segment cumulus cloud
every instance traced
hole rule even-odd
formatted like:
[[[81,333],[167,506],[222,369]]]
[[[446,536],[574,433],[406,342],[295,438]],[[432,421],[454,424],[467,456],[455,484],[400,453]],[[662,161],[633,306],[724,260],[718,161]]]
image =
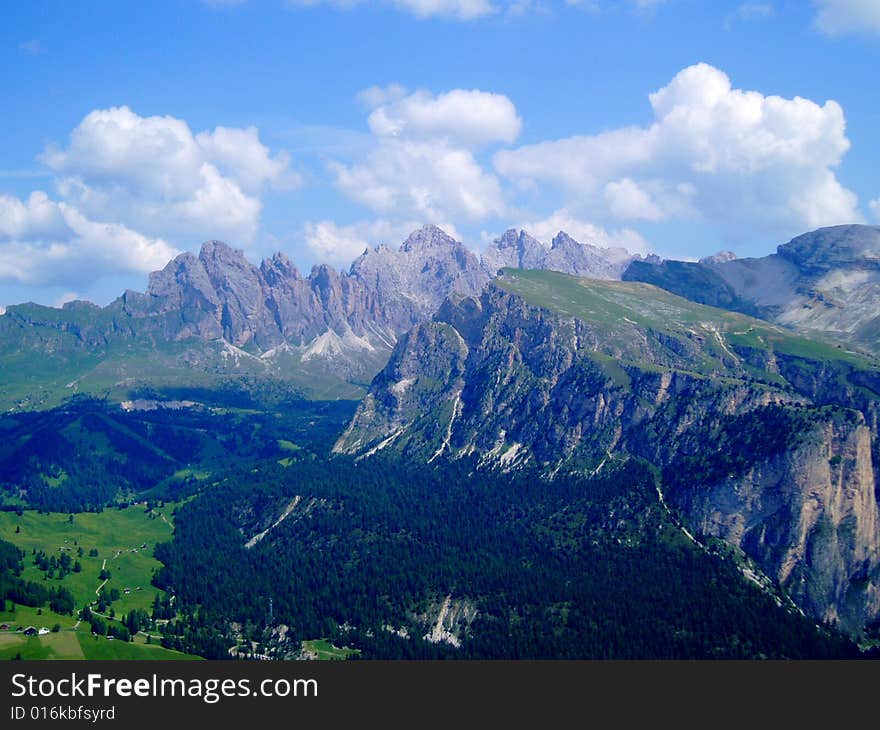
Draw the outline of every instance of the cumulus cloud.
[[[624,178],[618,181],[612,181],[605,185],[604,192],[609,211],[617,218],[634,220],[639,219],[651,221],[659,221],[667,217],[667,212],[654,198],[650,192],[643,186],[629,178]]]
[[[496,171],[526,187],[546,183],[558,186],[583,207],[606,211],[622,220],[705,220],[741,229],[745,221],[765,230],[790,230],[860,220],[856,196],[841,185],[833,171],[851,145],[846,136],[843,109],[833,100],[821,105],[800,97],[789,99],[733,88],[727,75],[708,64],[698,64],[680,71],[669,84],[649,96],[655,119],[648,127],[628,127],[592,135],[576,136],[497,152],[494,159]]]
[[[194,135],[185,121],[168,116],[141,117],[126,106],[92,111],[74,128],[67,148],[49,146],[40,159],[58,176],[57,187],[62,198],[96,219],[116,218],[149,235],[194,236],[224,238],[247,243],[255,237],[262,208],[258,193],[266,187],[289,188],[299,183],[298,175],[289,169],[289,159],[284,152],[272,156],[253,127],[242,129],[219,128]]]
[[[236,182],[247,192],[258,192],[266,183],[281,189],[295,188],[301,184],[301,177],[290,169],[290,159],[288,154],[283,151],[271,157],[270,150],[259,140],[259,133],[256,127],[251,126],[247,128],[236,128],[218,127],[212,132],[202,132],[196,135],[195,140],[207,159],[217,167],[220,172]]]
[[[375,109],[380,106],[398,101],[407,95],[406,88],[399,84],[393,83],[383,87],[377,85],[371,86],[359,92],[356,97],[358,101],[369,109]]]
[[[565,0],[566,5],[577,7],[586,10],[591,13],[598,14],[609,8],[615,9],[620,3],[602,2],[599,0]],[[627,0],[631,9],[637,12],[644,13],[651,11],[665,4],[668,0]]]
[[[830,36],[838,36],[852,33],[857,34],[869,33],[874,34],[880,33],[880,4],[874,0],[813,0],[819,11],[815,19],[816,28]]]
[[[464,21],[474,20],[497,12],[498,8],[491,0],[383,0],[383,2],[422,19],[433,17],[441,17]],[[366,0],[288,0],[288,4],[292,6],[304,6],[329,5],[346,9],[362,4]]]
[[[880,198],[877,198],[870,201],[868,205],[870,211],[873,217],[876,222],[880,223]]]
[[[450,219],[478,220],[505,212],[505,205],[499,181],[495,176],[484,171],[469,150],[452,147],[441,141],[416,142],[405,140],[387,140],[380,143],[368,156],[364,163],[351,166],[335,164],[330,167],[336,176],[337,185],[346,195],[378,213],[402,215],[412,219],[431,221]]]
[[[774,14],[774,6],[770,3],[747,2],[737,6],[732,15],[736,19],[742,21],[748,21],[768,18]]]
[[[371,221],[361,221],[348,225],[339,225],[332,221],[308,222],[304,228],[304,235],[307,245],[319,261],[341,266],[346,266],[363,253],[366,248],[382,243],[393,245],[401,241],[413,230],[419,227],[419,222],[409,221],[393,223],[389,220],[379,219]]]
[[[39,159],[55,174],[55,196],[36,190],[25,199],[0,195],[0,279],[25,284],[62,286],[82,290],[101,276],[157,270],[178,253],[177,242],[189,244],[208,238],[221,238],[244,244],[256,237],[262,208],[261,195],[267,188],[288,189],[300,183],[285,152],[274,154],[261,142],[256,128],[239,129],[222,127],[194,134],[185,121],[168,116],[141,117],[126,106],[90,112],[73,130],[66,146],[48,146]]]
[[[359,94],[359,100],[372,106],[368,122],[375,144],[362,160],[354,164],[331,163],[330,169],[335,176],[337,187],[349,197],[383,216],[401,220],[437,221],[450,220],[475,221],[505,213],[506,207],[499,180],[481,166],[475,155],[475,150],[489,144],[515,140],[522,124],[511,101],[505,96],[474,90],[455,90],[436,96],[422,90],[408,95],[398,86],[383,88],[373,87]]]
[[[603,248],[624,248],[633,253],[647,254],[648,248],[645,239],[636,231],[626,228],[609,231],[603,227],[577,217],[571,214],[568,209],[561,208],[545,218],[520,223],[517,228],[525,230],[537,239],[548,246],[558,232],[563,231],[579,242],[586,243]]]
[[[147,272],[163,267],[178,251],[162,239],[147,237],[120,224],[90,220],[70,204],[52,202],[45,193],[39,191],[32,193],[26,202],[7,196],[0,196],[0,280],[34,285],[87,283],[98,274]]]
[[[69,234],[70,230],[58,205],[49,199],[48,195],[42,191],[33,191],[25,202],[11,196],[0,196],[0,239],[31,240],[45,238],[64,237]]]
[[[57,297],[52,306],[59,308],[70,302],[75,301],[82,299],[76,292],[70,291],[71,292],[66,292],[61,295]]]
[[[385,99],[374,108],[368,119],[369,127],[374,134],[381,137],[402,137],[423,139],[440,138],[446,139],[453,143],[472,148],[495,142],[512,143],[519,135],[522,123],[512,102],[504,95],[474,90],[458,89],[435,96],[425,91],[418,91],[407,96]],[[366,96],[362,91],[361,98],[377,98],[377,94],[368,90]]]

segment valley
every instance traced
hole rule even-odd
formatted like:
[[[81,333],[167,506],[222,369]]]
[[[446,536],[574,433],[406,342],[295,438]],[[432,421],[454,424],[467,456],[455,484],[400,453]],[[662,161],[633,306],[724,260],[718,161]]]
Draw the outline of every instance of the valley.
[[[152,585],[153,576],[160,565],[153,556],[155,544],[170,537],[172,530],[174,504],[147,511],[142,504],[122,510],[109,510],[99,513],[76,513],[0,512],[0,539],[21,549],[24,555],[21,579],[46,586],[62,587],[70,593],[74,610],[70,613],[59,613],[47,606],[33,607],[4,600],[5,608],[0,613],[0,624],[8,627],[0,632],[0,658],[49,659],[183,659],[192,657],[162,648],[160,635],[152,634],[147,644],[148,631],[138,631],[130,643],[93,635],[93,626],[76,617],[82,607],[94,604],[93,613],[108,622],[123,623],[125,616],[133,611],[148,612],[158,599],[167,598],[163,592]],[[37,628],[37,636],[26,636],[23,632],[29,627]],[[97,604],[105,599],[108,605],[100,614]]]
[[[880,363],[864,340],[791,324],[775,311],[745,303],[744,290],[716,288],[719,260],[691,266],[580,243],[560,232],[548,247],[522,232],[508,231],[478,258],[438,228],[426,225],[400,246],[368,249],[346,273],[319,266],[304,278],[281,254],[252,266],[239,251],[212,240],[197,255],[183,254],[152,275],[147,293],[128,292],[104,309],[78,301],[58,309],[19,304],[0,316],[0,529],[3,595],[16,604],[0,621],[49,629],[43,636],[0,631],[2,657],[275,659],[500,658],[851,658],[873,656],[880,629]],[[851,231],[834,265],[845,268],[862,256]],[[678,284],[683,271],[706,290],[698,297]],[[807,261],[803,241],[788,247]]]

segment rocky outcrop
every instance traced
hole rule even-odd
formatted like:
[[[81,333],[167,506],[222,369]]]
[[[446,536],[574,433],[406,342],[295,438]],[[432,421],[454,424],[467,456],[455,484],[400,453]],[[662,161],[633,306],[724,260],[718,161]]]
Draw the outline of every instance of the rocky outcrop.
[[[620,279],[624,271],[633,260],[642,260],[641,256],[630,254],[626,249],[601,247],[586,243],[580,243],[564,232],[559,232],[547,246],[522,230],[509,229],[482,252],[482,263],[487,272],[493,276],[502,268],[511,268],[549,270],[585,277],[603,279]]]
[[[667,503],[680,511],[691,530],[726,540],[740,547],[810,615],[856,633],[880,615],[880,522],[877,503],[877,407],[880,395],[873,368],[816,345],[814,360],[803,356],[803,340],[770,341],[776,330],[739,315],[721,315],[642,285],[585,282],[583,311],[565,293],[572,280],[540,273],[521,286],[522,275],[501,278],[478,298],[448,300],[431,322],[421,324],[400,339],[387,367],[374,379],[369,393],[334,450],[364,458],[386,449],[417,460],[472,458],[501,470],[531,466],[550,477],[562,470],[596,473],[612,460],[640,457],[679,474],[667,484]],[[746,447],[727,449],[724,439],[742,440]],[[629,296],[633,310],[621,307]],[[655,308],[657,319],[644,317]]]
[[[622,274],[625,280],[652,283],[697,302],[725,307],[763,318],[808,334],[826,337],[880,354],[880,226],[844,225],[824,228],[799,236],[778,248],[775,254],[760,258],[711,257],[694,263],[668,261],[653,265],[636,261]]]
[[[440,603],[432,602],[425,613],[413,615],[415,621],[425,626],[428,630],[423,639],[432,643],[446,643],[457,648],[461,646],[462,641],[466,638],[469,628],[476,618],[478,613],[476,607],[472,601],[466,599],[454,598],[448,594]]]
[[[838,413],[816,423],[801,446],[754,465],[744,475],[666,496],[681,510],[693,528],[741,547],[810,615],[856,632],[880,614],[880,586],[878,574],[880,544],[872,444],[875,437],[860,415]]]
[[[729,251],[721,251],[714,254],[699,259],[699,264],[717,264],[729,262],[737,259],[736,253]]]
[[[461,243],[453,239],[436,226],[425,226],[410,235],[396,251],[384,245],[369,249],[352,263],[349,277],[358,283],[378,304],[378,316],[395,332],[405,332],[415,323],[429,319],[449,294],[477,295],[489,279],[480,266],[479,260]]]
[[[303,360],[324,359],[330,368],[347,375],[363,364],[364,353],[390,352],[397,337],[418,322],[428,320],[448,294],[477,295],[489,279],[472,253],[435,226],[426,226],[410,235],[397,251],[385,246],[368,249],[345,274],[325,265],[315,266],[306,278],[281,252],[255,266],[242,253],[216,240],[204,243],[198,256],[187,253],[178,256],[161,271],[152,273],[146,294],[129,292],[113,306],[127,317],[122,326],[134,333],[151,333],[170,340],[220,339],[259,356],[295,350]]]

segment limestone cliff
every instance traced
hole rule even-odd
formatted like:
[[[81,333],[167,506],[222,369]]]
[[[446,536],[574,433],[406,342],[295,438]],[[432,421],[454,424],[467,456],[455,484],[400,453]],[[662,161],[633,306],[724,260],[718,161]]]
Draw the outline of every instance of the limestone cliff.
[[[658,466],[669,506],[679,511],[691,530],[737,544],[783,587],[805,612],[857,633],[880,614],[880,525],[875,489],[877,482],[877,365],[835,348],[801,339],[757,320],[696,305],[646,285],[579,280],[541,272],[510,271],[478,297],[446,301],[432,322],[417,326],[399,341],[388,365],[374,380],[369,393],[335,449],[362,458],[388,449],[429,463],[441,458],[476,458],[479,463],[507,470],[529,465],[550,477],[565,469],[595,473],[611,460],[641,457]]]

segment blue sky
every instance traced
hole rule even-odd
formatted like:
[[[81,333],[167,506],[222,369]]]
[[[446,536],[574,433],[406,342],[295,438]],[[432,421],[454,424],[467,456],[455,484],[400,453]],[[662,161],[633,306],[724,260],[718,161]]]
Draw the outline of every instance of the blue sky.
[[[545,242],[561,227],[580,240],[692,259],[728,247],[741,256],[764,255],[793,235],[825,224],[880,221],[876,71],[880,66],[880,4],[873,0],[731,2],[698,0],[345,0],[180,0],[148,3],[9,1],[0,10],[0,78],[4,102],[0,127],[0,306],[30,299],[52,305],[78,296],[105,303],[126,288],[145,289],[148,273],[181,250],[196,250],[203,240],[217,237],[245,250],[253,260],[282,249],[304,270],[319,260],[344,267],[367,245],[398,242],[418,223],[438,222],[477,251],[506,228],[525,226]]]

